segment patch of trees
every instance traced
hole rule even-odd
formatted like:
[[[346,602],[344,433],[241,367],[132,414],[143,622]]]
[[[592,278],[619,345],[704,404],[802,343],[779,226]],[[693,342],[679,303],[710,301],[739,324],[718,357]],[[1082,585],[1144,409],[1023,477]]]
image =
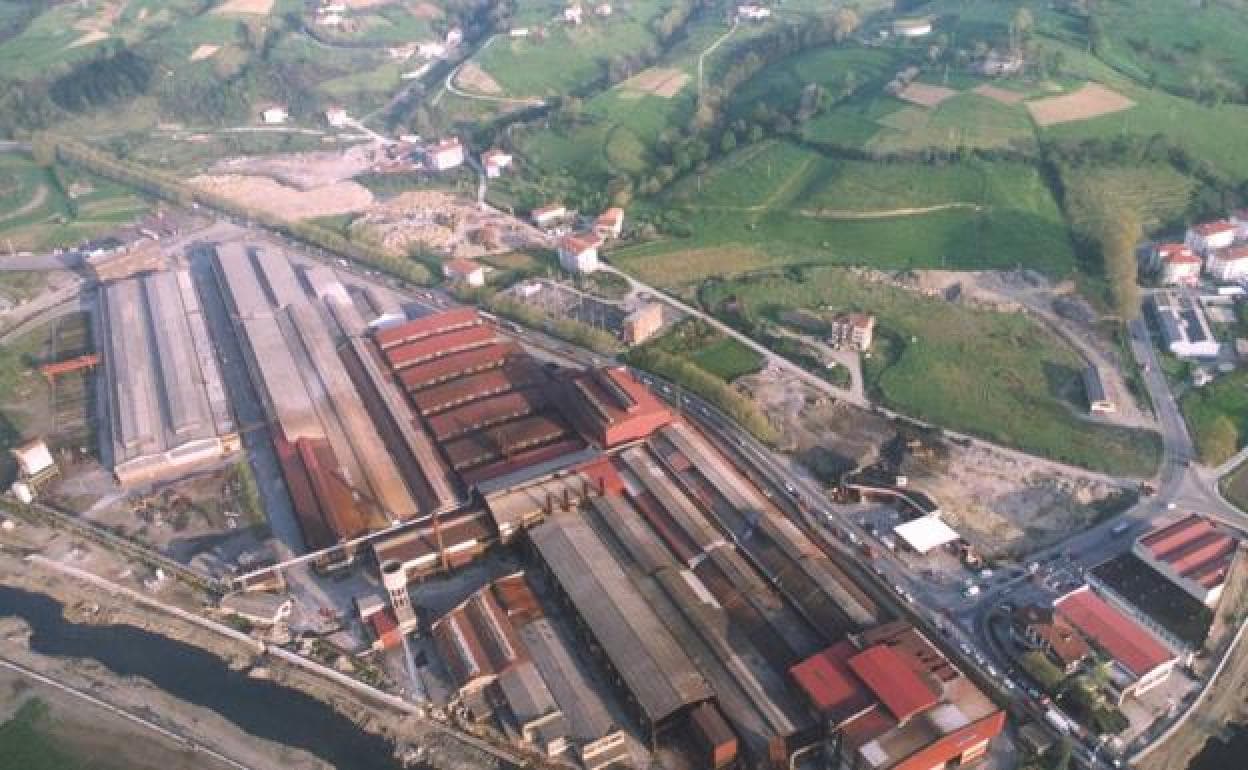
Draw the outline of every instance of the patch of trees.
[[[75,65],[70,72],[54,81],[49,91],[51,99],[60,107],[75,112],[82,112],[126,101],[146,92],[151,81],[152,64],[128,48],[122,48],[112,53]]]

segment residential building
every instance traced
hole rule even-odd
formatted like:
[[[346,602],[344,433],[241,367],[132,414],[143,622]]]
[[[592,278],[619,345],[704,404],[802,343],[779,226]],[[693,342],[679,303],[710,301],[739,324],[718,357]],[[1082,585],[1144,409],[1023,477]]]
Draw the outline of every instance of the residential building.
[[[828,344],[838,348],[845,347],[860,351],[869,350],[872,344],[875,324],[875,316],[861,313],[846,313],[833,318],[829,324]]]
[[[601,3],[595,7],[594,11],[595,15],[604,18],[609,17],[613,14],[613,9],[611,5],[607,3]]]
[[[286,108],[280,105],[270,105],[263,108],[261,112],[261,116],[262,122],[268,125],[278,125],[283,124],[287,121],[289,114]]]
[[[1236,282],[1248,277],[1248,246],[1233,246],[1223,249],[1209,252],[1206,261],[1206,271],[1216,280],[1222,282]]]
[[[1236,237],[1237,227],[1229,220],[1224,219],[1193,225],[1186,230],[1185,244],[1199,254],[1206,255],[1212,251],[1226,248],[1232,245]]]
[[[569,217],[569,213],[565,206],[561,204],[552,204],[534,210],[530,212],[530,217],[534,224],[542,228],[549,228],[559,224]]]
[[[932,33],[933,27],[932,22],[927,19],[899,19],[894,21],[892,27],[893,33],[899,36],[909,38],[917,38],[924,37]]]
[[[461,258],[456,258],[443,263],[443,272],[445,277],[452,282],[464,284],[471,287],[479,287],[485,285],[485,276],[483,266],[472,260]]]
[[[447,51],[447,44],[437,41],[425,41],[417,44],[416,53],[425,59],[445,58]]]
[[[750,4],[748,5],[739,5],[737,8],[737,16],[740,18],[753,21],[762,21],[770,18],[772,14],[771,9],[756,5]]]
[[[463,29],[457,26],[449,29],[446,34],[445,39],[446,46],[449,48],[457,46],[463,42]]]
[[[989,77],[995,77],[1015,75],[1021,72],[1025,64],[1025,60],[1020,51],[1010,51],[1002,52],[992,48],[978,64],[977,68],[980,74]]]
[[[612,207],[604,211],[596,220],[593,229],[598,236],[604,239],[619,238],[622,232],[624,221],[624,212],[622,208]]]
[[[563,12],[563,19],[570,24],[577,25],[581,25],[583,18],[583,8],[578,4],[565,8]]]
[[[486,172],[487,178],[497,178],[501,176],[503,171],[511,166],[513,161],[513,156],[510,154],[498,149],[491,149],[482,154],[481,159],[482,164]]]
[[[1166,348],[1180,358],[1217,358],[1221,346],[1211,329],[1203,310],[1196,299],[1188,294],[1175,291],[1153,293],[1149,302],[1162,333]]]
[[[326,119],[330,126],[335,127],[344,127],[348,125],[350,117],[345,108],[338,106],[331,106],[326,111]]]
[[[1184,285],[1194,285],[1199,283],[1202,264],[1200,257],[1187,245],[1179,243],[1160,243],[1151,250],[1150,268],[1157,273],[1159,282],[1165,286]]]
[[[1111,661],[1109,688],[1119,704],[1127,698],[1139,695],[1164,682],[1178,661],[1178,656],[1150,631],[1105,601],[1086,585],[1059,598],[1054,604],[1054,610],[1090,643]]]
[[[530,34],[530,30],[527,28],[511,28],[508,33],[511,38],[527,38]]]
[[[601,242],[597,236],[577,235],[568,235],[561,239],[558,246],[558,256],[561,267],[570,272],[577,273],[589,273],[595,271],[599,267],[598,248]]]
[[[1025,646],[1044,651],[1051,662],[1067,674],[1073,673],[1078,666],[1092,654],[1091,646],[1063,616],[1057,614],[1050,608],[1029,604],[1015,610],[1011,616],[1013,636]]]
[[[463,147],[458,137],[451,137],[443,140],[425,149],[425,156],[427,166],[436,171],[446,171],[462,165],[465,159]]]
[[[835,754],[828,766],[853,770],[921,770],[969,765],[985,755],[989,744],[1003,729],[1006,715],[968,679],[920,631],[903,622],[894,622],[846,639],[795,665],[789,673],[816,712],[825,720]]]
[[[1206,517],[1193,513],[1173,522],[1155,527],[1135,543],[1132,553],[1180,588],[1211,608],[1216,607],[1233,561],[1239,548],[1238,539]]]
[[[622,336],[625,343],[632,345],[639,344],[648,339],[662,327],[663,321],[663,315],[662,304],[655,302],[649,302],[627,315],[622,323]]]
[[[1110,414],[1116,412],[1116,404],[1107,389],[1098,367],[1094,365],[1086,368],[1083,373],[1083,381],[1090,412],[1094,414]]]

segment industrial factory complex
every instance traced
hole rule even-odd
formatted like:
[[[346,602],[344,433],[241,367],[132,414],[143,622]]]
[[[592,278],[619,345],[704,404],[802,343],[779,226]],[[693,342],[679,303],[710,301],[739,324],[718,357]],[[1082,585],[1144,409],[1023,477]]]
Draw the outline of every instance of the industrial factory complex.
[[[916,629],[892,619],[844,570],[838,556],[777,508],[722,447],[621,366],[579,368],[531,351],[489,316],[467,307],[446,307],[411,318],[395,300],[374,289],[345,286],[330,267],[294,265],[279,249],[226,242],[209,255],[211,270],[150,272],[105,283],[101,329],[110,467],[123,484],[169,480],[238,452],[240,432],[266,431],[307,552],[322,572],[354,563],[381,579],[385,594],[356,597],[359,616],[380,651],[407,645],[407,635],[429,639],[450,684],[450,706],[544,756],[569,758],[590,769],[637,764],[637,751],[679,750],[698,767],[784,767],[819,748],[846,768],[934,768],[973,760],[1002,726],[1003,714]],[[420,601],[422,584],[503,553],[524,569],[488,574],[452,605],[431,612]],[[227,363],[238,367],[263,409],[264,424],[236,426],[221,372]],[[228,320],[212,326],[200,309],[211,293]],[[221,361],[222,334],[231,335],[242,361]]]

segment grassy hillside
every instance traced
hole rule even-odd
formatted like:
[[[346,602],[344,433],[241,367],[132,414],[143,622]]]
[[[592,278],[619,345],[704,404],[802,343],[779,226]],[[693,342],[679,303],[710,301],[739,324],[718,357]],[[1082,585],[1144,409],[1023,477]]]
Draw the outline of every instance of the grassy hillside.
[[[878,316],[877,344],[864,370],[868,388],[884,403],[916,417],[1056,459],[1107,472],[1131,475],[1151,475],[1159,458],[1159,440],[1155,433],[1107,427],[1082,420],[1079,403],[1081,358],[1062,341],[1020,314],[992,312],[927,298],[897,288],[865,283],[838,269],[816,268],[793,274],[770,273],[707,286],[699,296],[708,307],[719,308],[727,297],[734,297],[750,321],[774,317],[783,309],[794,307],[868,310]]]

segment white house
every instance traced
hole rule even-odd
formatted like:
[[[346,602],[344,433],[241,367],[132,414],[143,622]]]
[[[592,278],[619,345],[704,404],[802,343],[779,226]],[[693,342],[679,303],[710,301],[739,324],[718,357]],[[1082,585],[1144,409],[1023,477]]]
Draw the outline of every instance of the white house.
[[[423,58],[427,59],[444,58],[447,52],[447,45],[441,42],[431,41],[418,43],[415,52]]]
[[[611,5],[607,3],[601,3],[595,7],[594,12],[597,16],[604,18],[611,16],[613,12],[613,9]]]
[[[277,125],[284,124],[287,120],[289,116],[287,109],[281,105],[269,105],[264,108],[261,113],[262,122],[268,125]]]
[[[1176,243],[1162,243],[1155,246],[1152,259],[1153,267],[1158,273],[1160,283],[1167,286],[1180,285],[1192,285],[1199,282],[1202,260],[1187,245]]]
[[[604,211],[596,220],[593,229],[596,235],[603,239],[620,238],[624,221],[624,212],[622,208],[612,207]]]
[[[509,36],[513,38],[526,38],[529,36],[530,32],[528,28],[513,28],[509,30]]]
[[[446,34],[445,43],[448,48],[452,48],[463,42],[463,30],[459,27],[452,27]]]
[[[1194,225],[1186,231],[1185,244],[1199,254],[1206,255],[1211,251],[1226,248],[1233,244],[1236,234],[1236,227],[1231,221],[1225,219]]]
[[[11,452],[17,463],[21,477],[29,479],[36,479],[47,474],[55,469],[55,463],[45,442],[41,440],[33,440],[13,448]]]
[[[460,166],[464,161],[464,153],[462,145],[457,137],[451,137],[425,149],[426,164],[435,171],[444,171]]]
[[[558,248],[558,254],[560,265],[567,271],[577,273],[589,273],[594,271],[599,267],[598,252],[600,241],[596,236],[582,235],[569,235],[560,240]]]
[[[345,108],[338,106],[334,106],[326,109],[326,119],[330,126],[337,127],[343,127],[347,125],[350,117]]]
[[[581,25],[583,18],[583,10],[580,5],[573,5],[563,10],[563,17],[566,22],[575,25]]]
[[[893,22],[893,32],[901,37],[912,38],[917,38],[924,37],[931,34],[933,27],[931,21],[927,19],[900,19]]]
[[[1206,271],[1216,280],[1222,282],[1234,282],[1248,277],[1248,247],[1238,246],[1209,252],[1206,262]]]
[[[510,154],[498,149],[491,149],[482,154],[481,158],[482,164],[486,172],[487,178],[495,178],[500,177],[505,169],[511,166],[514,157]]]
[[[544,228],[550,227],[563,221],[569,215],[566,207],[561,204],[552,204],[550,205],[533,210],[530,214],[531,219],[536,226]]]
[[[484,269],[481,265],[471,260],[460,258],[456,258],[443,263],[443,274],[449,281],[466,284],[471,287],[479,287],[484,285],[485,281]]]
[[[341,26],[345,19],[344,16],[338,13],[328,13],[317,17],[317,24],[329,27],[337,27]]]
[[[737,8],[737,15],[739,18],[756,21],[761,21],[771,17],[771,9],[760,6],[751,4],[749,5],[739,5]]]

